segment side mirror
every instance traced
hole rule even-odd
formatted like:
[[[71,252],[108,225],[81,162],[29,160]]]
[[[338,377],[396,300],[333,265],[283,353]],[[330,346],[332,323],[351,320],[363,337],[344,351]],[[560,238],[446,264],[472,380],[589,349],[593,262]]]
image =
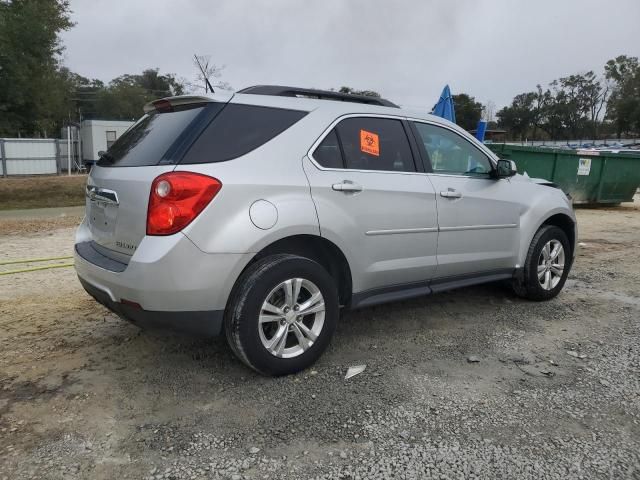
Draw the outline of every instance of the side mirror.
[[[499,159],[497,165],[495,174],[496,178],[507,178],[516,175],[517,171],[517,167],[515,162],[511,160]]]

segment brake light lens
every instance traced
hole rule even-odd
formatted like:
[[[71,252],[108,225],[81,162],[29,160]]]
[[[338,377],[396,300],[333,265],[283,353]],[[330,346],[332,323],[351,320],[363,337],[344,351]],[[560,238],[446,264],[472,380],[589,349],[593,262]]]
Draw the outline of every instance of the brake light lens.
[[[152,183],[148,208],[147,223],[147,235],[161,236],[175,234],[184,228],[194,220],[219,192],[222,186],[221,182],[215,178],[200,174],[188,172],[171,172],[158,176]]]

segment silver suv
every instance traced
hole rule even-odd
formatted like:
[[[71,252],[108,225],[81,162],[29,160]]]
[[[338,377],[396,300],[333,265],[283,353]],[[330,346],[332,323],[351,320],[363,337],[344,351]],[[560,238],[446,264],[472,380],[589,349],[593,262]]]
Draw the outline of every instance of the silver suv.
[[[576,221],[569,198],[551,183],[519,175],[513,162],[496,158],[486,147],[454,124],[425,113],[403,109],[383,99],[277,86],[256,86],[231,95],[181,96],[155,101],[145,107],[146,114],[104,153],[87,180],[86,216],[76,235],[75,264],[82,285],[96,300],[124,318],[142,326],[166,327],[206,335],[225,333],[232,350],[245,364],[264,374],[278,375],[296,372],[312,364],[328,347],[342,309],[355,309],[485,282],[509,280],[517,294],[535,301],[554,298],[563,287],[575,255]]]

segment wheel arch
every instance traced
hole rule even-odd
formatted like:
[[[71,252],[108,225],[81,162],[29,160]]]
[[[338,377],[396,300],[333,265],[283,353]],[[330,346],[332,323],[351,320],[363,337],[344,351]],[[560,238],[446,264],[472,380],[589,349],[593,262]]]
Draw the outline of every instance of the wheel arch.
[[[571,250],[572,257],[575,250],[576,234],[576,223],[570,216],[563,213],[557,213],[552,215],[543,221],[539,228],[544,225],[550,225],[555,226],[563,230],[569,240],[572,251]]]
[[[312,259],[324,267],[336,281],[341,306],[349,306],[352,295],[352,278],[351,269],[346,257],[342,251],[336,244],[325,238],[317,235],[303,234],[296,234],[275,240],[257,252],[244,268],[243,272],[257,261],[267,256],[277,254],[292,254]]]

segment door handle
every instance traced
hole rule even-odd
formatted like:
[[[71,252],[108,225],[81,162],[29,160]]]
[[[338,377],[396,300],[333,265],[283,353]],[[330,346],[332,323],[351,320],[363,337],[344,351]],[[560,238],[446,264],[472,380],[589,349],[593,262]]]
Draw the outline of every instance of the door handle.
[[[338,183],[332,185],[332,189],[335,191],[348,192],[361,192],[363,189],[361,185],[345,180],[344,182]]]
[[[441,191],[440,194],[441,197],[450,198],[460,198],[462,197],[462,193],[458,191],[452,190],[449,190],[445,191]]]

